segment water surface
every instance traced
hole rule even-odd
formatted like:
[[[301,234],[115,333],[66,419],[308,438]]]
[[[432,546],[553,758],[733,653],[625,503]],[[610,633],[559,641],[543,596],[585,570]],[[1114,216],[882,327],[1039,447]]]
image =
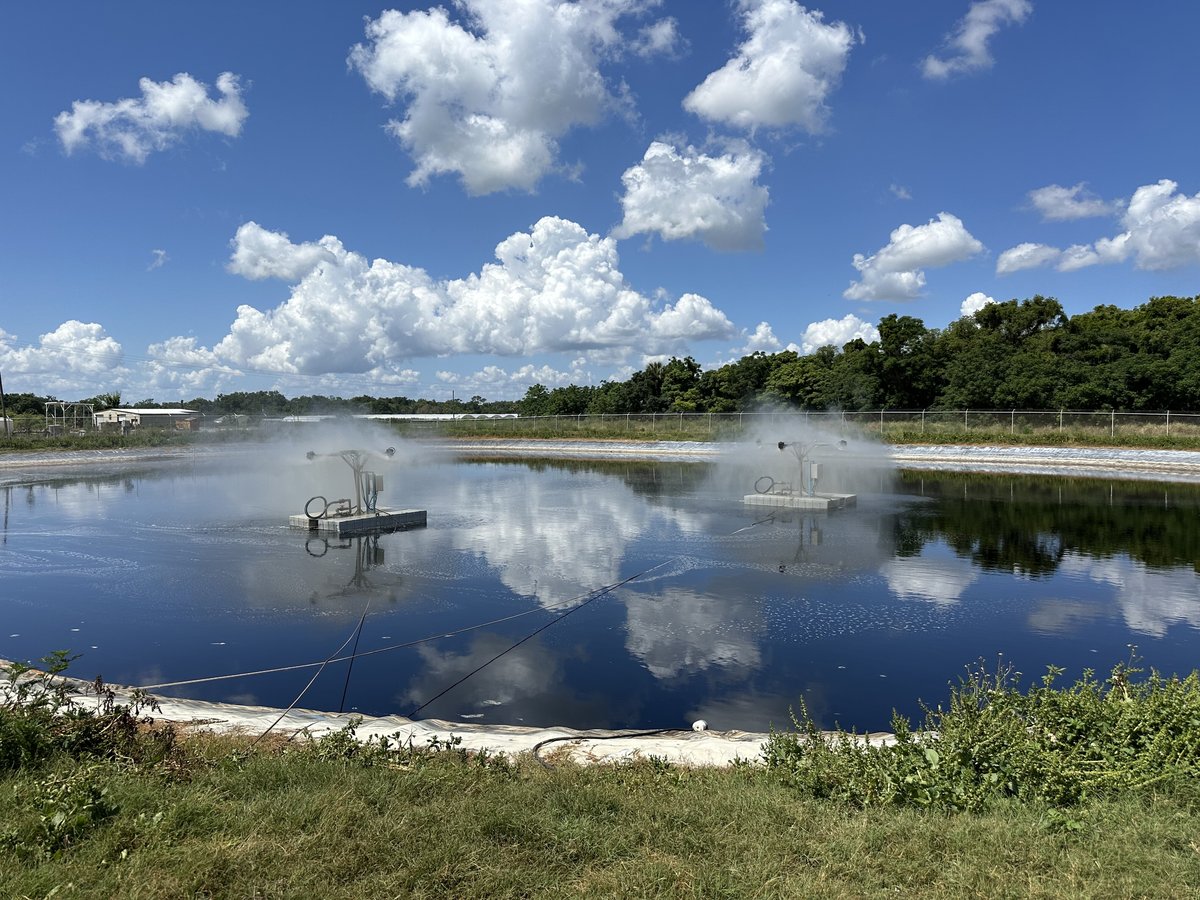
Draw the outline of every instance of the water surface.
[[[1191,671],[1200,647],[1200,491],[1194,486],[1076,479],[877,472],[858,480],[859,506],[828,515],[788,513],[769,518],[740,502],[760,470],[709,463],[474,461],[400,456],[386,465],[384,503],[428,509],[428,528],[364,539],[326,540],[285,525],[309,496],[349,489],[349,471],[337,461],[309,464],[297,453],[151,464],[67,475],[41,472],[0,488],[0,656],[32,660],[59,647],[80,654],[74,674],[139,686],[319,661],[339,650],[383,651],[326,667],[299,705],[470,721],[596,727],[680,727],[702,717],[717,729],[782,727],[800,699],[824,726],[887,729],[893,708],[916,716],[921,700],[937,703],[966,664],[1003,659],[1033,677],[1052,664],[1106,670],[1136,646],[1145,663],[1167,672]],[[313,668],[158,690],[221,701],[289,705],[317,671]],[[429,704],[430,700],[483,665],[483,669]]]

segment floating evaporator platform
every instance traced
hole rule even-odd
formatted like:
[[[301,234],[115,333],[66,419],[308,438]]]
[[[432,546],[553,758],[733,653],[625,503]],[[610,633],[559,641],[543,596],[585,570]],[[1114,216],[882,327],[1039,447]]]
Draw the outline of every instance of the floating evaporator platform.
[[[762,476],[754,483],[755,493],[745,495],[743,501],[746,506],[825,511],[856,505],[858,495],[845,493],[817,492],[816,487],[821,474],[821,463],[811,459],[817,448],[830,447],[841,450],[846,448],[845,440],[832,444],[822,442],[810,443],[781,441],[776,445],[780,451],[790,451],[795,457],[799,466],[799,482],[796,486],[791,481],[777,481],[769,475]]]
[[[378,494],[383,490],[383,478],[376,473],[364,470],[370,455],[362,451],[346,450],[324,456],[339,456],[350,466],[353,474],[354,497],[330,500],[320,495],[309,498],[303,514],[289,516],[289,526],[342,537],[379,534],[427,526],[427,511],[422,509],[388,509],[377,506]],[[390,459],[395,453],[394,448],[388,447],[383,456]],[[310,461],[320,455],[310,451],[306,456]]]
[[[406,509],[392,510],[381,508],[364,513],[311,518],[305,514],[289,516],[289,526],[302,528],[320,533],[330,533],[338,537],[385,533],[419,527],[425,527],[427,523],[427,511],[419,509]]]
[[[827,511],[856,505],[857,494],[823,493],[806,494],[789,491],[777,491],[779,492],[757,493],[745,495],[743,501],[748,506]]]

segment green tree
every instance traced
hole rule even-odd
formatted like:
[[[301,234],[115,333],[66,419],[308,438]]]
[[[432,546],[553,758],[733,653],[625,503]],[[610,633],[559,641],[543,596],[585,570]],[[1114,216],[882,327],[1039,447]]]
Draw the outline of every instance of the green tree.
[[[938,332],[927,329],[921,319],[891,314],[880,320],[878,372],[882,404],[886,407],[900,409],[922,409],[931,405],[936,399],[944,383],[942,367],[938,358]]]
[[[83,403],[91,403],[96,411],[101,411],[107,409],[117,408],[121,406],[121,394],[117,392],[99,394],[81,401]]]
[[[543,385],[539,383],[530,386],[522,399],[518,403],[519,414],[523,416],[540,416],[549,415],[549,390]]]
[[[944,386],[935,404],[945,408],[1048,408],[1054,406],[1065,377],[1056,349],[1068,324],[1058,300],[1036,296],[1029,300],[989,304],[974,314],[952,323],[938,342],[937,354],[945,361]]]
[[[549,394],[547,402],[548,415],[580,415],[586,412],[591,398],[592,388],[585,386],[570,385],[553,389]]]
[[[642,370],[633,374],[625,384],[620,401],[621,411],[636,413],[652,413],[665,411],[667,406],[662,394],[664,371],[664,364],[656,361],[650,363]]]
[[[765,387],[765,396],[768,400],[782,402],[808,409],[825,409],[836,405],[832,389],[832,380],[839,352],[832,345],[819,348],[814,354],[782,362],[769,374]]]
[[[877,343],[868,344],[860,337],[846,343],[837,359],[831,378],[833,406],[849,410],[856,410],[878,408],[883,401],[883,391],[880,376],[880,357]]]
[[[667,409],[672,411],[697,412],[701,404],[699,389],[701,366],[690,356],[681,360],[673,356],[663,368],[661,387],[661,396]]]

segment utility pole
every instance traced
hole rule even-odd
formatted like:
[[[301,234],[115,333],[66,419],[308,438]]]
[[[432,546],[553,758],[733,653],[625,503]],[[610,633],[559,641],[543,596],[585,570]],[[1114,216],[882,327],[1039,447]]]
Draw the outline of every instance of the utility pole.
[[[3,389],[2,376],[0,372],[0,422],[4,432],[5,437],[9,436],[8,419],[6,409],[6,402]]]

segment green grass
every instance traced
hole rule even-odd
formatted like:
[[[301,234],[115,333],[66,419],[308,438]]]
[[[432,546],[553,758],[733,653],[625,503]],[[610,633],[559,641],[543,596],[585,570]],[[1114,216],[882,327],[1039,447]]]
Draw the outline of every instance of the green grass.
[[[923,431],[912,425],[888,425],[884,429],[884,441],[896,445],[954,444],[1000,446],[1112,447],[1121,448],[1195,450],[1200,449],[1200,434],[1178,428],[1169,437],[1162,432],[1131,428],[1117,431],[1115,435],[1106,428],[1069,427],[1060,431],[1052,428],[1029,429],[1013,432],[1002,426],[964,428],[960,426],[940,426]],[[878,427],[872,432],[878,440]]]
[[[913,743],[876,755],[843,741],[818,752],[806,742],[806,728],[776,736],[764,764],[720,770],[676,768],[658,760],[592,768],[474,755],[452,745],[431,749],[355,742],[349,730],[306,744],[195,734],[176,739],[174,728],[110,703],[88,717],[65,715],[55,678],[9,682],[25,692],[20,702],[0,701],[0,747],[11,749],[14,722],[39,732],[0,760],[0,896],[8,897],[908,897],[1194,897],[1200,890],[1200,789],[1196,782],[1197,684],[1192,679],[1133,679],[1136,670],[1120,665],[1106,682],[1086,677],[1068,688],[1053,687],[1054,671],[1038,686],[1019,692],[1003,674],[969,676],[953,691],[947,712],[938,714],[945,743]],[[1002,758],[981,751],[1004,736],[1014,751],[1009,775],[1020,780],[1045,740],[1079,749],[1068,727],[1099,737],[1099,757],[1115,770],[1147,743],[1166,751],[1153,782],[1119,779],[1065,796],[1028,778],[1029,790],[988,790],[966,805],[903,790],[888,795],[850,791],[886,768],[911,773],[914,755],[929,764],[928,750],[974,747],[989,765]],[[926,784],[961,785],[964,770],[947,765]],[[1067,778],[1080,759],[1069,752],[1058,776]],[[1157,740],[1117,742],[1121,729]],[[61,671],[66,657],[56,656],[49,667]]]
[[[1072,414],[1074,421],[1059,429],[1052,413],[1010,423],[1004,415],[990,423],[985,414],[975,413],[976,419],[968,428],[959,420],[936,419],[932,413],[924,424],[911,415],[879,421],[868,414],[848,414],[844,422],[835,414],[759,413],[580,416],[442,421],[397,421],[384,424],[399,437],[423,439],[690,441],[738,441],[756,433],[794,430],[803,423],[846,437],[895,444],[981,444],[1015,446],[1087,446],[1200,450],[1200,427],[1173,422],[1169,435],[1163,425],[1120,419],[1113,428],[1104,415]],[[271,429],[254,428],[189,432],[143,429],[124,436],[111,432],[91,432],[81,435],[18,434],[0,438],[0,453],[68,449],[110,449],[202,445],[259,441],[280,433],[286,434],[311,426],[290,424]]]
[[[0,454],[40,452],[60,450],[107,450],[186,446],[254,442],[263,440],[266,435],[256,430],[241,430],[189,432],[149,428],[122,435],[116,432],[89,431],[83,434],[17,434],[0,437]]]
[[[1079,831],[1064,831],[1046,809],[1009,801],[981,814],[951,815],[906,809],[862,810],[799,797],[785,784],[761,775],[704,771],[663,773],[648,765],[618,769],[542,771],[530,764],[499,772],[446,756],[412,769],[361,768],[300,753],[282,756],[258,754],[236,765],[208,767],[182,781],[111,768],[105,775],[112,804],[120,810],[79,843],[50,858],[5,858],[0,890],[6,896],[44,896],[59,885],[75,884],[67,896],[425,896],[458,897],[548,896],[880,896],[891,893],[937,896],[1188,896],[1200,886],[1194,801],[1173,795],[1092,804],[1081,812]]]
[[[1052,807],[1009,800],[970,815],[902,808],[862,809],[803,796],[765,770],[676,770],[648,764],[613,768],[544,770],[532,763],[488,767],[448,752],[408,765],[366,767],[301,751],[236,756],[234,743],[207,740],[214,763],[191,762],[181,777],[111,763],[92,767],[87,777],[103,782],[114,813],[52,856],[7,851],[0,856],[0,895],[11,897],[57,895],[91,897],[311,897],[416,896],[439,897],[848,897],[881,896],[968,897],[1189,897],[1200,889],[1196,795],[1174,792],[1093,802],[1075,811],[1069,830]],[[5,826],[21,814],[34,777],[17,775],[0,784],[13,803],[3,815]],[[60,761],[49,770],[63,775],[79,764]]]
[[[1173,424],[1169,436],[1162,427],[1118,422],[1115,430],[1105,425],[1029,425],[1000,423],[965,426],[955,422],[942,422],[884,421],[882,429],[878,420],[851,420],[843,423],[835,417],[815,415],[807,421],[802,414],[748,414],[680,415],[666,413],[653,418],[647,416],[571,417],[419,423],[397,423],[393,426],[402,436],[466,439],[521,440],[724,441],[736,441],[764,431],[788,433],[805,423],[840,436],[897,445],[918,444],[962,444],[975,445],[1107,447],[1200,450],[1200,428]]]

